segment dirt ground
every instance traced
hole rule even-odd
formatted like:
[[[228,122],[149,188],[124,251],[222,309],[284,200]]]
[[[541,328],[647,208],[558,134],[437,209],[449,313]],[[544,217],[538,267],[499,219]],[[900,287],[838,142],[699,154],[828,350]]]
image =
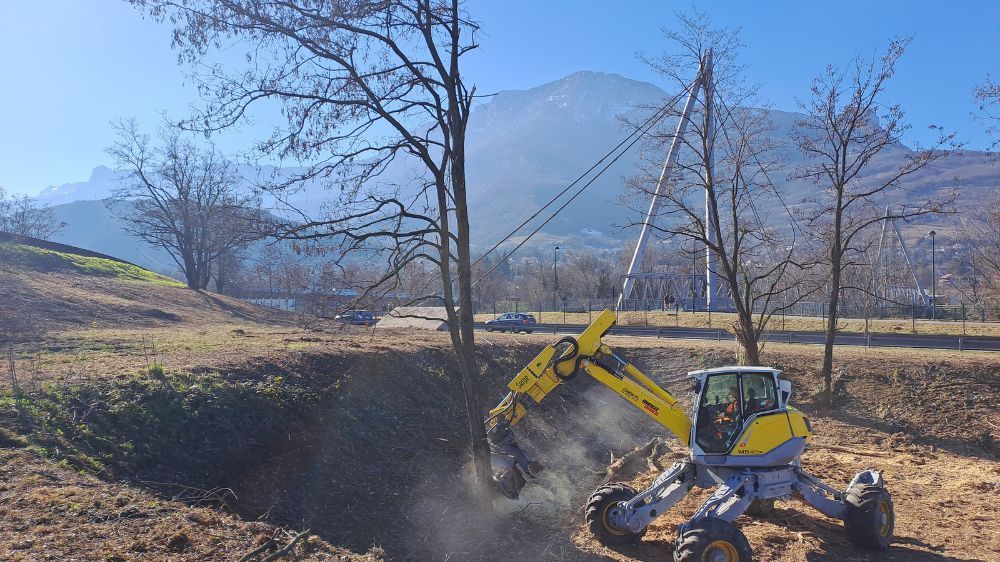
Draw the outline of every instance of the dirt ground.
[[[168,560],[177,561],[238,560],[256,551],[258,555],[245,558],[256,562],[290,544],[297,534],[264,522],[251,522],[200,504],[215,504],[212,496],[223,491],[206,491],[177,486],[176,499],[155,495],[128,483],[109,482],[60,466],[8,442],[0,450],[0,555],[4,561],[85,561],[120,562],[128,560]],[[311,533],[302,537],[289,549],[299,560],[322,561],[378,562],[384,558],[377,548],[360,555],[334,546]]]
[[[313,537],[299,543],[304,559],[389,560],[670,560],[676,526],[705,496],[694,493],[653,525],[641,544],[611,550],[594,543],[583,531],[581,505],[606,476],[610,462],[652,438],[666,434],[603,387],[580,377],[537,409],[518,431],[524,446],[550,468],[519,503],[500,501],[487,510],[464,492],[459,477],[468,457],[468,439],[447,334],[353,329],[300,329],[269,311],[224,309],[203,318],[192,313],[188,301],[177,304],[179,321],[145,321],[140,315],[120,326],[54,324],[48,332],[18,346],[18,368],[25,386],[33,357],[40,362],[31,392],[63,393],[67,434],[56,441],[84,452],[125,438],[106,433],[117,426],[120,436],[142,431],[163,441],[162,450],[143,453],[139,472],[109,456],[108,469],[98,477],[82,473],[65,450],[28,446],[16,423],[3,422],[0,443],[0,560],[233,560],[273,537],[285,545],[296,532],[308,529]],[[768,344],[764,362],[783,368],[796,387],[791,401],[809,414],[817,433],[816,444],[804,457],[804,467],[838,488],[866,467],[882,469],[896,501],[898,542],[885,554],[874,556],[849,546],[840,525],[802,504],[782,503],[768,518],[737,520],[761,560],[999,560],[1000,450],[1000,356],[986,353],[837,348],[835,386],[838,406],[832,418],[815,414],[820,347]],[[612,337],[608,342],[689,405],[688,370],[732,363],[734,349],[711,342],[655,341]],[[499,401],[505,384],[552,336],[483,334],[477,338],[485,371],[482,394]],[[138,380],[171,404],[197,404],[199,411],[174,423],[151,418],[146,429],[118,427],[121,404],[107,398]],[[266,417],[239,428],[227,422],[246,395],[265,402],[272,393],[284,418]],[[641,487],[682,452],[668,439],[670,451],[639,463],[639,470],[615,476]],[[179,462],[193,454],[218,471],[195,481]],[[161,384],[148,379],[152,341],[166,372]],[[209,419],[197,443],[185,440]],[[230,450],[248,449],[233,465]]]

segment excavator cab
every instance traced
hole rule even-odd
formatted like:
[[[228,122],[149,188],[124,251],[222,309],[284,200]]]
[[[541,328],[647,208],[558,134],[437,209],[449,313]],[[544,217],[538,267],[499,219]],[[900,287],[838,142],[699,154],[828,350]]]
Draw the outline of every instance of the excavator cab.
[[[786,465],[803,452],[811,435],[809,421],[802,413],[788,404],[791,394],[791,382],[780,378],[781,371],[765,367],[725,367],[692,372],[687,375],[696,380],[695,391],[696,396],[691,439],[692,458],[708,464],[736,467],[761,467]]]
[[[697,379],[696,390],[698,397],[695,415],[694,441],[705,454],[726,454],[733,448],[746,423],[757,417],[771,413],[780,413],[780,403],[778,398],[779,372],[769,369],[741,369],[737,371],[702,371],[691,374]]]

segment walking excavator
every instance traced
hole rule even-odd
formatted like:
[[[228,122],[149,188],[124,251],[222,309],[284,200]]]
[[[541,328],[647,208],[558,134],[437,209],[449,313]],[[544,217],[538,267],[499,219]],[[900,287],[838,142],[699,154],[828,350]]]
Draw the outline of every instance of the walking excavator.
[[[776,499],[797,498],[824,514],[843,521],[849,539],[857,546],[877,551],[887,549],[893,539],[894,517],[893,503],[880,471],[872,469],[859,472],[841,492],[801,469],[801,458],[813,433],[807,416],[788,404],[792,393],[791,382],[781,378],[781,371],[763,367],[725,367],[691,372],[695,397],[692,415],[688,416],[675,397],[601,341],[617,320],[613,311],[605,310],[579,337],[565,337],[542,350],[508,385],[509,392],[487,417],[486,426],[491,448],[495,483],[503,495],[516,500],[528,479],[536,478],[542,469],[517,443],[513,430],[533,406],[583,371],[668,430],[690,450],[687,458],[674,464],[642,492],[622,483],[605,484],[591,494],[585,510],[587,527],[597,540],[606,545],[622,545],[640,540],[650,523],[677,503],[695,487],[716,489],[687,522],[679,526],[674,553],[674,561],[749,562],[753,556],[746,537],[732,522],[741,514],[767,511]]]

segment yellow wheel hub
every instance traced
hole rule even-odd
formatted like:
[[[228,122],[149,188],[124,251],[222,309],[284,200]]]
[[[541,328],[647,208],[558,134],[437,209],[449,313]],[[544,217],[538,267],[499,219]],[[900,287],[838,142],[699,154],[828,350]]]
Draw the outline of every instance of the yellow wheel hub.
[[[739,562],[739,558],[737,550],[735,546],[729,542],[724,540],[717,540],[710,543],[703,552],[702,558],[702,562]]]
[[[610,517],[610,513],[613,508],[618,506],[620,502],[614,502],[608,504],[605,508],[603,514],[603,520],[605,528],[611,533],[615,535],[622,536],[628,534],[626,531],[621,531],[611,524]]]
[[[880,533],[883,537],[888,535],[890,528],[891,517],[888,503],[883,501],[879,503],[880,525]]]

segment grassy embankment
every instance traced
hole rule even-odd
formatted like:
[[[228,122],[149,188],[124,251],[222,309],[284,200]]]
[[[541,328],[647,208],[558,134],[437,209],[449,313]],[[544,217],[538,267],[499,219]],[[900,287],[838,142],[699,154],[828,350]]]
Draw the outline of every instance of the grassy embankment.
[[[62,272],[140,282],[163,286],[184,287],[183,283],[171,278],[131,264],[107,259],[60,252],[42,248],[20,244],[0,243],[0,261],[12,266],[33,270],[41,273]]]

